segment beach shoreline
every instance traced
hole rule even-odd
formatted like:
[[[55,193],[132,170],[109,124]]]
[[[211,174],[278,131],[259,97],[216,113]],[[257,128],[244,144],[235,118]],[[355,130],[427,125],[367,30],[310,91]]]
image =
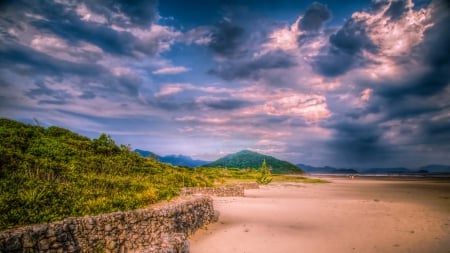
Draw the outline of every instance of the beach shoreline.
[[[221,214],[218,222],[210,225],[205,229],[197,231],[190,239],[191,253],[226,252],[367,252],[450,252],[450,182],[441,180],[405,180],[358,178],[354,180],[344,177],[320,177],[331,182],[324,184],[274,183],[257,190],[246,190],[245,197],[214,198],[214,206]]]

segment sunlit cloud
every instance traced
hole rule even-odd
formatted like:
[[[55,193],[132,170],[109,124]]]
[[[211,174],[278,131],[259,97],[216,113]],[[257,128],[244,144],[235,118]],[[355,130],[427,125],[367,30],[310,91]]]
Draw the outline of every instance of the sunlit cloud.
[[[177,66],[175,67],[169,67],[158,69],[152,72],[153,74],[160,75],[166,75],[177,74],[189,71],[190,69],[183,66]]]

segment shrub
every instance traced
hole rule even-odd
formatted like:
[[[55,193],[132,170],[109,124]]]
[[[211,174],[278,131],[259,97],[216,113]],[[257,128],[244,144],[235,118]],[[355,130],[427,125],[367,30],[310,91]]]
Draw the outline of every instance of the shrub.
[[[260,173],[259,177],[256,180],[257,183],[260,184],[266,185],[270,183],[272,180],[273,179],[269,168],[267,165],[265,160],[263,160],[262,164],[260,170],[259,168]]]

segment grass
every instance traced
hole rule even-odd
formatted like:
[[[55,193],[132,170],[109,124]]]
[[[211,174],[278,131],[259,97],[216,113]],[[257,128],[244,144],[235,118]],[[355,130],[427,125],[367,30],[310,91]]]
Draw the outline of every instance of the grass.
[[[328,183],[330,182],[322,179],[314,178],[296,175],[273,175],[273,181],[271,182],[287,182],[302,183],[315,184],[324,183]]]
[[[254,183],[260,175],[259,171],[255,169],[234,169],[212,168],[199,168],[195,169],[198,173],[202,174],[213,180],[215,186],[222,186],[231,184],[242,183]],[[290,174],[272,174],[273,179],[272,182],[281,182],[304,183],[313,184],[326,183],[330,182],[322,179],[320,179],[307,177],[302,175]]]

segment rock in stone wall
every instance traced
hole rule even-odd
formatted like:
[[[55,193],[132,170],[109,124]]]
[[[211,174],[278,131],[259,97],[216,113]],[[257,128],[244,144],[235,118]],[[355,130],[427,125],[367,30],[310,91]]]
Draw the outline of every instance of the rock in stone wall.
[[[88,216],[80,218],[69,218],[59,222],[41,225],[29,226],[0,232],[0,252],[79,252],[164,252],[181,253],[189,251],[186,237],[201,227],[217,220],[219,216],[214,211],[212,199],[208,195],[177,199],[166,204],[151,208],[105,214],[97,216]]]
[[[187,187],[182,189],[181,195],[187,196],[190,195],[196,195],[200,194],[205,195],[209,195],[219,197],[244,197],[244,190],[247,189],[259,189],[259,185],[256,183],[240,183],[242,184],[233,185],[222,187]]]
[[[244,187],[239,185],[235,185],[237,186],[217,187],[188,187],[183,189],[181,193],[181,195],[196,195],[198,194],[215,196],[220,197],[225,197],[238,196],[243,197],[244,195]]]

